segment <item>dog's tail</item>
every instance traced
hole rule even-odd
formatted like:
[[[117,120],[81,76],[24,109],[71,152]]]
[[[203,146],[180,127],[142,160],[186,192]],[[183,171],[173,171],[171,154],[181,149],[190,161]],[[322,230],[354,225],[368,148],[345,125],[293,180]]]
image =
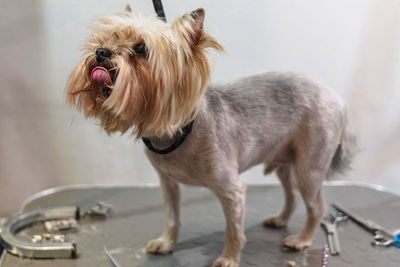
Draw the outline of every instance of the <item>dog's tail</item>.
[[[357,151],[357,144],[355,135],[348,133],[344,128],[342,135],[341,142],[338,146],[334,155],[332,159],[330,167],[327,174],[328,178],[332,177],[335,173],[343,174],[350,169],[353,158]]]

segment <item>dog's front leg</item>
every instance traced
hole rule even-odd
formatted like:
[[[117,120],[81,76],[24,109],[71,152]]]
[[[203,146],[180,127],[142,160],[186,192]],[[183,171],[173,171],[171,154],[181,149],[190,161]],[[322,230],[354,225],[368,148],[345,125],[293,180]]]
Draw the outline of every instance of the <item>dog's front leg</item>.
[[[166,218],[163,232],[160,237],[154,240],[150,241],[147,245],[146,251],[149,253],[164,254],[170,253],[177,241],[180,224],[179,219],[180,188],[178,183],[167,177],[160,174],[160,183],[163,195]]]
[[[245,243],[246,239],[243,230],[244,210],[246,186],[239,181],[237,176],[234,181],[230,180],[221,187],[215,188],[211,188],[215,193],[221,202],[226,220],[225,246],[222,255],[213,262],[213,267],[235,267],[239,266],[241,250]]]

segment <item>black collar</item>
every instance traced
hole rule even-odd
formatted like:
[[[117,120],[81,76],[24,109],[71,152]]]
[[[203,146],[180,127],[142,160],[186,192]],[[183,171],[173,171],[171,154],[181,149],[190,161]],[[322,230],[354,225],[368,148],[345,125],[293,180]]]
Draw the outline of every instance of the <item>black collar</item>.
[[[182,144],[190,133],[191,133],[194,120],[193,120],[182,128],[180,133],[178,137],[173,144],[168,147],[164,149],[158,149],[154,147],[153,146],[150,140],[150,139],[143,137],[142,139],[147,148],[153,152],[159,154],[167,154],[174,151],[175,150]]]

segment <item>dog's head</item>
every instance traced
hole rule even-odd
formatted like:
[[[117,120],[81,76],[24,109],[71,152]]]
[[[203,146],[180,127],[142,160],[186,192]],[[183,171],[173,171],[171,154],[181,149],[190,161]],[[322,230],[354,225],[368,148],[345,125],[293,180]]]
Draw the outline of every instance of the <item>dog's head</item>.
[[[119,132],[123,133],[130,129],[136,137],[171,135],[187,123],[192,120],[199,108],[204,91],[210,75],[210,63],[206,52],[206,48],[213,48],[219,51],[223,51],[222,46],[212,37],[203,31],[204,9],[198,9],[179,18],[169,24],[162,21],[154,16],[144,17],[133,13],[128,6],[124,12],[112,16],[100,18],[95,22],[90,40],[82,47],[87,52],[83,59],[72,72],[67,83],[67,101],[82,110],[86,116],[99,118],[102,126],[108,133]]]

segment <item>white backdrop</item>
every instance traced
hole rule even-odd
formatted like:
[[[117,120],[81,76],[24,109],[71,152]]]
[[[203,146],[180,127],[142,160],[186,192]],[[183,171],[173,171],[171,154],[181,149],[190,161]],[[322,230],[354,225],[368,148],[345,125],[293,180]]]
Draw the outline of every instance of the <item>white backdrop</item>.
[[[222,0],[193,1],[163,0],[164,8],[169,21],[186,12],[202,7],[206,10],[205,29],[219,40],[226,48],[228,54],[214,55],[215,67],[213,81],[225,81],[256,72],[272,70],[286,70],[303,72],[329,85],[345,98],[348,104],[351,129],[358,135],[360,150],[355,161],[353,170],[340,179],[363,181],[385,185],[400,192],[400,138],[400,89],[400,0],[364,0],[306,1],[294,0],[236,1]],[[158,177],[143,154],[143,145],[128,136],[108,136],[97,126],[95,121],[87,121],[77,112],[66,105],[64,99],[65,85],[68,75],[82,54],[78,49],[88,36],[90,22],[96,17],[117,12],[123,9],[127,1],[85,0],[56,1],[50,0],[30,0],[26,1],[11,1],[4,3],[0,15],[0,57],[3,61],[0,67],[0,84],[2,94],[0,98],[0,193],[2,200],[0,207],[0,216],[14,212],[24,198],[45,188],[61,185],[79,183],[102,184],[158,184]],[[275,177],[262,177],[262,167],[255,167],[241,176],[246,183],[260,183],[275,181]],[[146,14],[154,13],[151,0],[128,1],[135,11]]]

